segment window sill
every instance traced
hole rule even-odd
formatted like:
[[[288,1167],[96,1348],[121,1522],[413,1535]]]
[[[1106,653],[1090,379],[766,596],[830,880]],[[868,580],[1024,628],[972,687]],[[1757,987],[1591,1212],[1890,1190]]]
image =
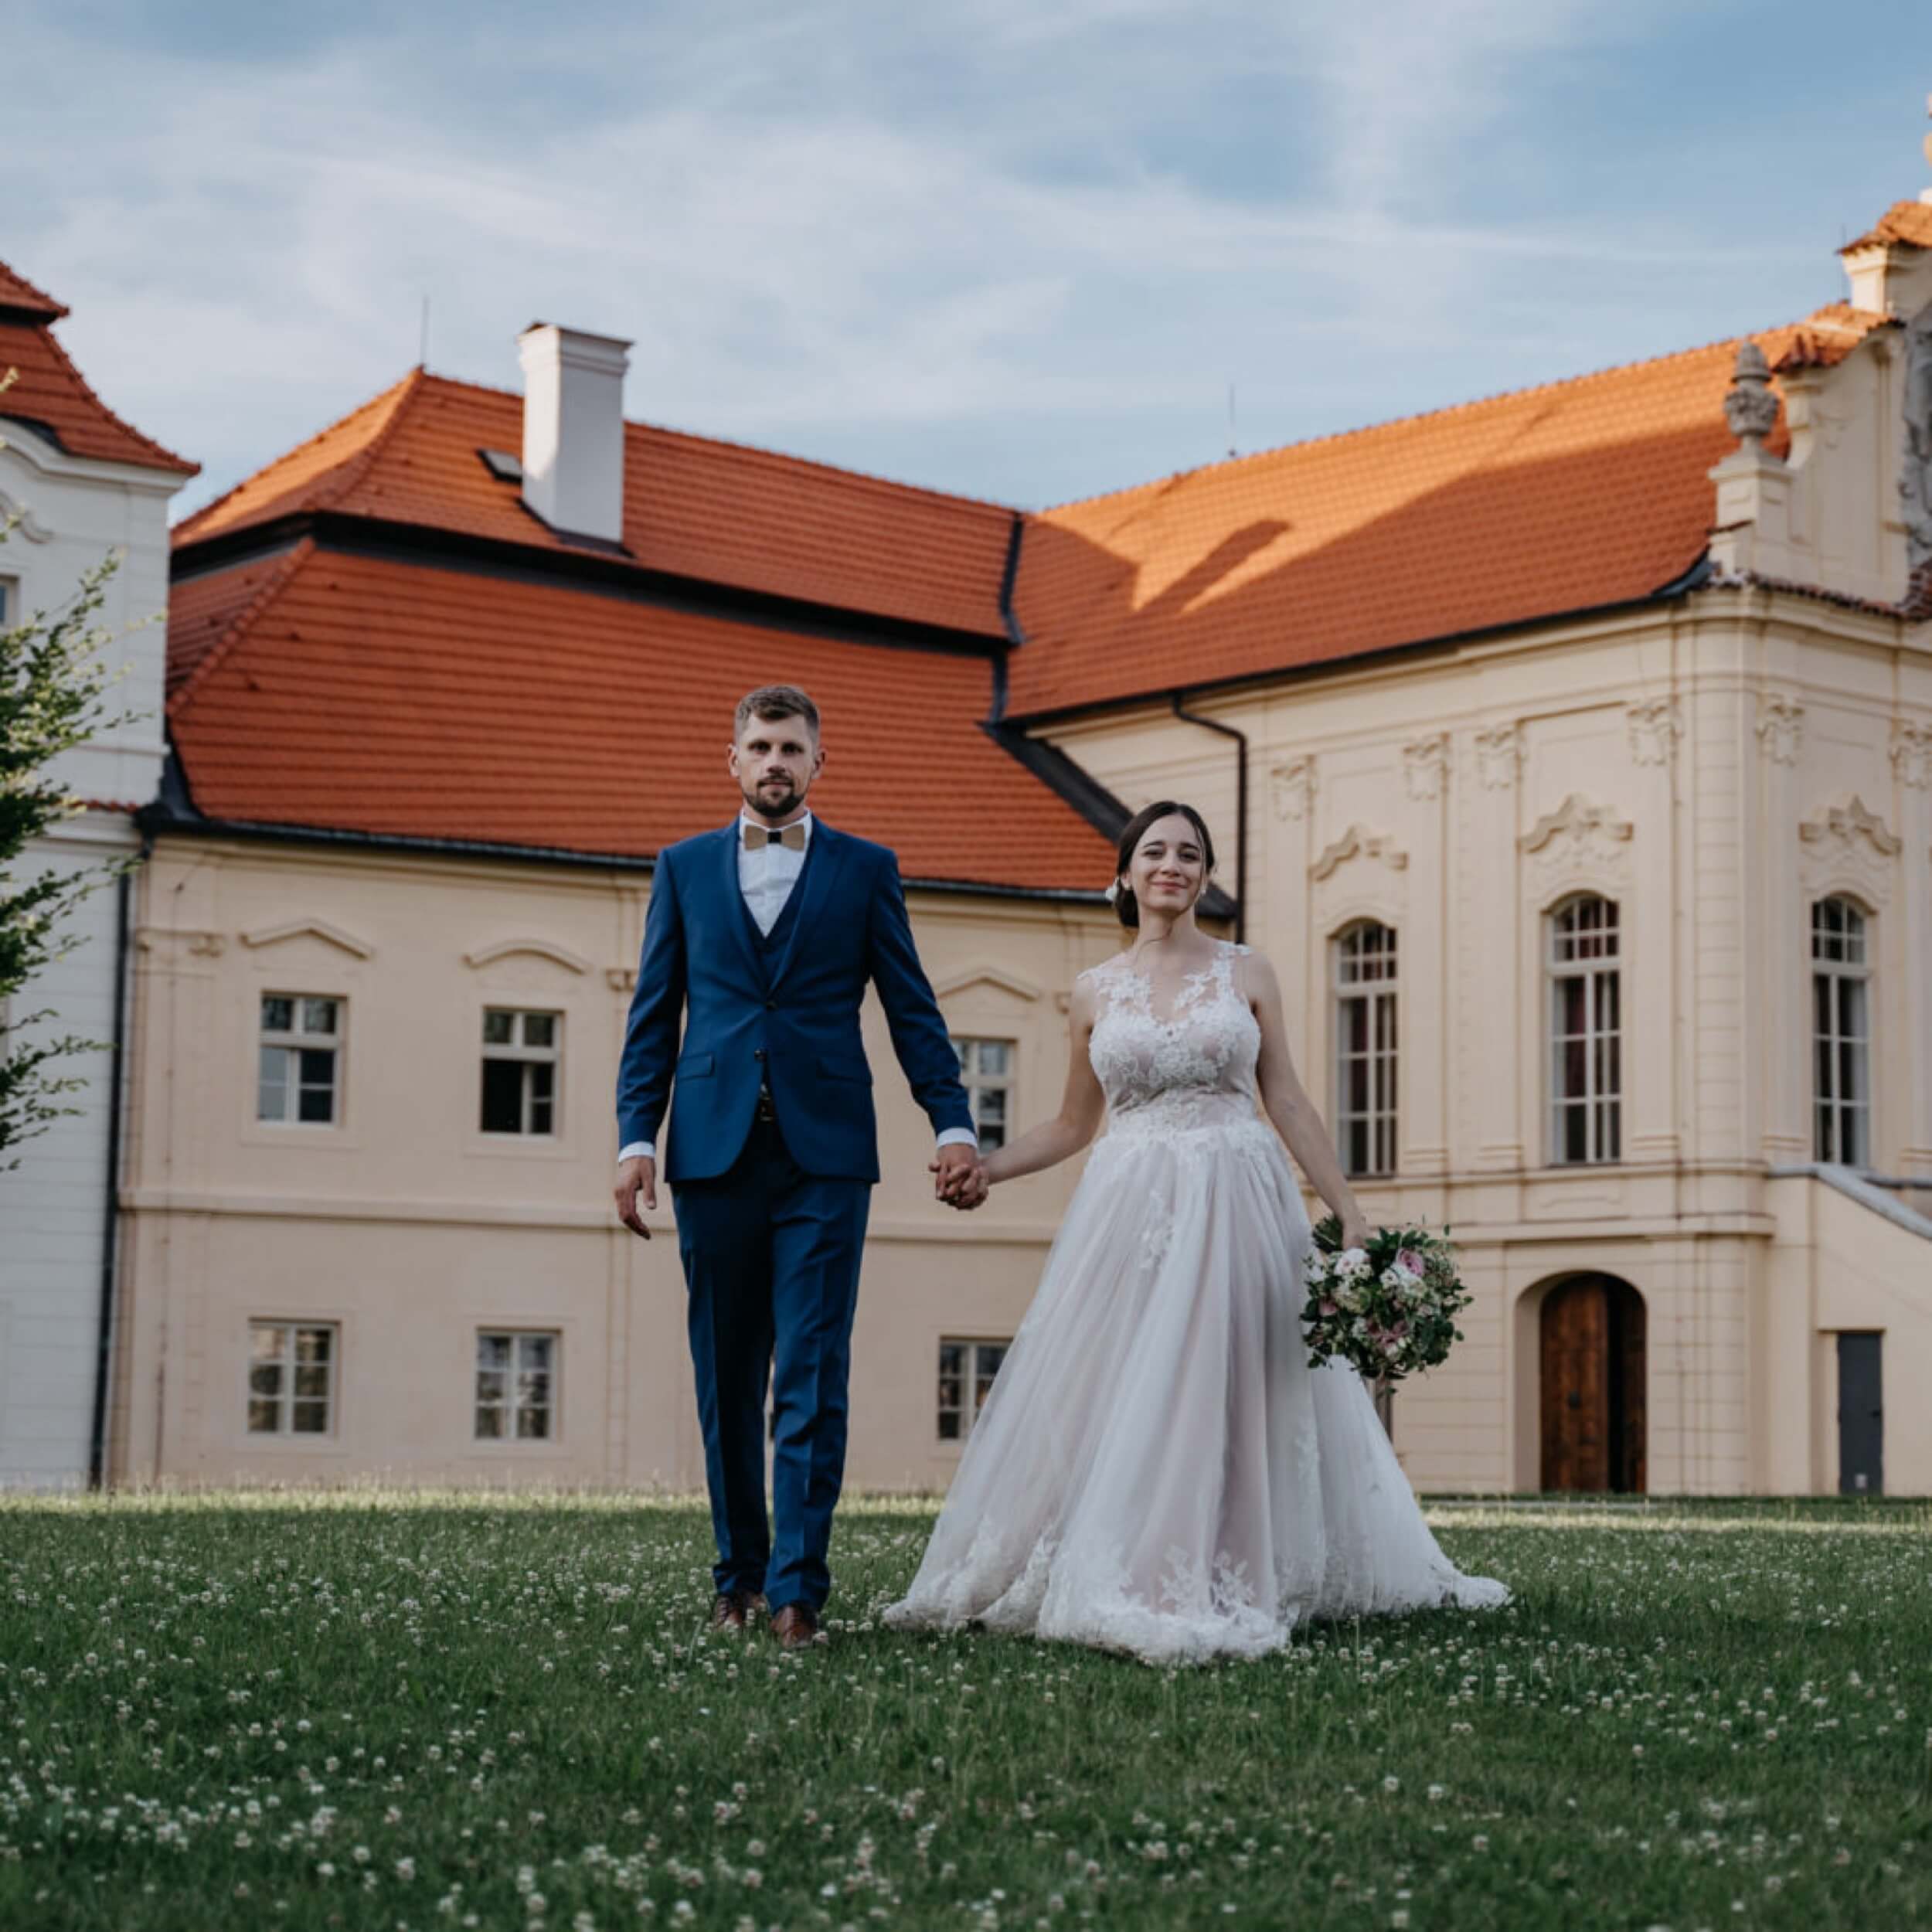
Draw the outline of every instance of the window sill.
[[[279,1124],[250,1121],[242,1129],[239,1138],[243,1145],[298,1149],[303,1151],[358,1151],[362,1145],[360,1138],[339,1125],[324,1126],[310,1124]]]
[[[550,1135],[487,1134],[473,1132],[468,1138],[464,1150],[465,1158],[529,1160],[573,1161],[581,1158],[579,1149],[568,1140]]]

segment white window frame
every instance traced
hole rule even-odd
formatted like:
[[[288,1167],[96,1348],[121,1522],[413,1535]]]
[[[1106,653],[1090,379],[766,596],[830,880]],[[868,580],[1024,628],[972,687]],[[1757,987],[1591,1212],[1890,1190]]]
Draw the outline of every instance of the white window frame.
[[[330,1441],[336,1435],[341,1357],[341,1325],[336,1321],[273,1316],[249,1318],[244,1379],[244,1429],[249,1437],[310,1442]],[[315,1333],[327,1336],[327,1359],[320,1364],[301,1361],[300,1337]],[[319,1430],[298,1429],[294,1425],[296,1404],[322,1403],[324,1426]],[[318,1396],[298,1394],[298,1370],[321,1367],[324,1392]],[[279,1371],[278,1387],[271,1396],[257,1388],[257,1371],[272,1367]],[[256,1404],[273,1403],[276,1419],[271,1426],[257,1427]],[[257,1354],[257,1337],[273,1335],[278,1339],[274,1354]]]
[[[940,1338],[937,1358],[935,1439],[944,1446],[961,1446],[970,1434],[1012,1345],[1012,1337],[983,1336],[966,1337],[947,1335]],[[946,1354],[950,1349],[964,1351],[959,1376],[960,1397],[958,1403],[948,1405],[943,1400],[947,1381]],[[997,1351],[999,1357],[991,1374],[984,1374],[983,1351]],[[944,1420],[949,1415],[957,1418],[957,1432],[947,1435]]]
[[[984,1151],[1005,1144],[1013,1134],[1019,1046],[1015,1039],[992,1035],[957,1033],[950,1036],[960,1064],[961,1081],[967,1091],[974,1127]],[[981,1065],[985,1048],[1001,1049],[1005,1063],[1002,1071],[988,1071]],[[983,1118],[983,1095],[997,1093],[1001,1097],[998,1119],[989,1122]],[[997,1138],[988,1138],[989,1129],[997,1134]]]
[[[482,1067],[479,1070],[478,1131],[493,1141],[554,1140],[558,1137],[562,1094],[565,1015],[560,1010],[543,1008],[517,1008],[492,1005],[484,1008],[481,1023]],[[550,1124],[545,1129],[530,1125],[537,1104],[534,1079],[527,1071],[520,1082],[520,1126],[516,1128],[492,1128],[483,1124],[482,1116],[489,1063],[513,1063],[527,1069],[547,1065],[552,1070],[549,1101]],[[549,1046],[532,1046],[526,1042],[527,1022],[533,1018],[552,1022],[552,1040]],[[512,1019],[512,1039],[507,1042],[492,1042],[488,1037],[491,1019],[499,1015]]]
[[[562,1332],[551,1328],[479,1325],[476,1330],[471,1379],[472,1440],[478,1444],[515,1447],[553,1444],[559,1440],[561,1402],[560,1376]],[[547,1400],[541,1404],[524,1403],[518,1387],[521,1376],[539,1371],[524,1361],[526,1345],[549,1345],[549,1359],[540,1371],[548,1376]],[[502,1369],[487,1366],[483,1359],[485,1345],[498,1340],[509,1344],[509,1363]],[[541,1434],[523,1434],[519,1425],[522,1414],[540,1410],[545,1418],[546,1427]],[[484,1396],[482,1376],[497,1373],[505,1377],[503,1395],[488,1400]],[[486,1410],[499,1413],[503,1426],[495,1435],[485,1432],[481,1420]]]
[[[1368,917],[1352,921],[1334,936],[1331,946],[1333,1110],[1335,1140],[1345,1174],[1352,1178],[1389,1175],[1396,1172],[1399,1097],[1400,957],[1398,928],[1379,919]],[[1352,1063],[1367,1064],[1369,1100],[1366,1112],[1347,1106]],[[1362,1053],[1352,1051],[1349,1009],[1358,1005],[1365,1009],[1367,1046]],[[1366,1165],[1352,1165],[1352,1145],[1359,1131],[1366,1130],[1369,1158]]]
[[[340,994],[266,990],[260,994],[257,1006],[255,1119],[257,1125],[274,1128],[336,1129],[343,1125],[347,998]],[[305,1084],[300,1078],[301,1053],[322,1051],[331,1053],[330,1111],[326,1121],[304,1120],[300,1114],[301,1097],[304,1090],[315,1090],[314,1083]],[[264,1056],[273,1051],[284,1055],[284,1077],[281,1083],[285,1111],[278,1116],[263,1111]],[[293,1008],[291,1029],[270,1030],[266,1025],[267,1002],[287,1000]],[[335,1009],[333,1028],[327,1032],[307,1026],[311,1005],[326,1005]]]
[[[1865,1170],[1871,1165],[1872,1112],[1872,916],[1847,893],[1822,894],[1811,906],[1811,1029],[1814,1158]],[[1841,930],[1830,930],[1828,908],[1839,908],[1845,920]],[[1849,1071],[1850,1091],[1840,1090],[1840,1077]],[[1828,1013],[1825,1026],[1819,1026],[1821,995]]]
[[[1621,1158],[1624,1086],[1623,910],[1619,901],[1604,893],[1589,889],[1568,896],[1545,915],[1545,971],[1548,1004],[1546,1036],[1549,1048],[1548,1158],[1553,1165],[1614,1164]],[[1564,1032],[1564,983],[1573,978],[1583,984],[1583,1090],[1572,1094],[1564,1084],[1571,1036]],[[1585,1152],[1573,1156],[1566,1151],[1565,1116],[1580,1107],[1584,1121]],[[1601,906],[1608,916],[1592,930],[1570,923],[1587,906]],[[1603,1016],[1606,1004],[1615,1009],[1607,1023]],[[1583,950],[1593,939],[1601,950]],[[1607,1074],[1601,1063],[1607,1058],[1612,1064]]]

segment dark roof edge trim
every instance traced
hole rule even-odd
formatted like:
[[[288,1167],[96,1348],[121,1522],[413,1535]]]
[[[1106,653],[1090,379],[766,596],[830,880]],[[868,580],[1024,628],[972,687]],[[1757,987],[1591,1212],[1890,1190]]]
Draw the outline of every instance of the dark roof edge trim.
[[[1007,648],[1005,637],[996,630],[974,631],[858,610],[648,568],[618,556],[583,551],[565,552],[405,522],[344,515],[324,509],[302,512],[182,545],[173,552],[172,575],[176,581],[200,576],[311,537],[319,549],[467,571],[526,582],[562,582],[570,588],[790,629],[811,631],[852,641],[939,649],[983,658]]]
[[[1537,628],[1641,610],[1662,602],[1679,600],[1705,584],[1699,562],[1678,578],[1650,593],[1606,604],[1538,614],[1534,617],[1423,638],[1304,663],[1247,670],[1220,678],[1192,680],[1181,687],[1155,687],[1119,693],[1084,703],[1012,715],[1012,726],[1032,727],[1097,716],[1140,704],[1168,704],[1177,694],[1189,699],[1283,680],[1330,675],[1342,667],[1368,666],[1391,659],[1502,637]]]

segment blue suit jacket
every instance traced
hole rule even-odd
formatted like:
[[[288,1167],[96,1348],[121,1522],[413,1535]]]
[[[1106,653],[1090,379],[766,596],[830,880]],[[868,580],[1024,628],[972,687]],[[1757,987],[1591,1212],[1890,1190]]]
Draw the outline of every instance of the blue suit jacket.
[[[871,1071],[863,1050],[859,1016],[868,980],[877,986],[899,1062],[936,1132],[973,1124],[954,1048],[914,946],[895,854],[815,819],[808,861],[794,889],[798,912],[783,949],[768,964],[739,889],[737,822],[663,849],[655,869],[637,981],[630,1009],[617,1084],[618,1144],[658,1138],[675,1079],[675,1106],[668,1151],[659,1144],[660,1170],[668,1183],[717,1177],[731,1167],[748,1138],[762,1077],[772,1089],[781,1131],[793,1156],[809,1174],[876,1182],[879,1176]]]

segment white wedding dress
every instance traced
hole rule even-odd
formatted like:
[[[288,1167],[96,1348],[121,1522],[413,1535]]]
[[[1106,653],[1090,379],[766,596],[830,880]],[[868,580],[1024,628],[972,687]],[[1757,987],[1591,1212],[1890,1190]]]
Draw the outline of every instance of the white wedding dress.
[[[908,1594],[883,1613],[897,1629],[985,1628],[1104,1647],[1159,1662],[1258,1655],[1281,1647],[1298,1619],[1507,1603],[1505,1585],[1458,1571],[1430,1532],[1359,1375],[1343,1364],[1308,1367],[1300,1315],[1310,1225],[1283,1145],[1257,1107],[1259,1028],[1237,983],[1243,947],[1221,941],[1213,964],[1185,982],[1172,1019],[1156,1015],[1150,980],[1123,955],[1086,974],[1098,998],[1090,1051],[1110,1112],[1047,1259],[1039,1287],[967,1440],[949,1495]]]

